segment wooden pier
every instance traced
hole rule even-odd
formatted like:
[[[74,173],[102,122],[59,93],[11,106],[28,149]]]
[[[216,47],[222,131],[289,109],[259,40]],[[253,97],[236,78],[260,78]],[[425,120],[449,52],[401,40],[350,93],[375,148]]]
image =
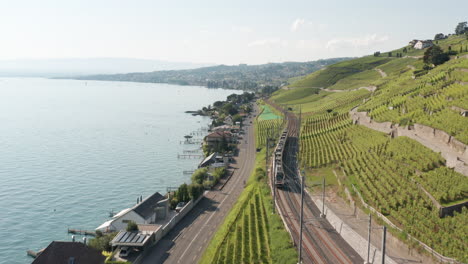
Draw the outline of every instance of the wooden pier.
[[[42,249],[36,252],[32,250],[28,250],[26,251],[27,255],[33,258],[37,258],[45,249]]]
[[[201,149],[196,149],[194,150],[183,150],[184,155],[185,154],[196,153],[200,153]]]
[[[68,233],[80,235],[91,236],[96,236],[96,232],[95,231],[91,231],[76,229],[68,229]]]
[[[176,156],[180,159],[184,159],[195,158],[201,159],[204,158],[204,155],[200,154],[179,154]]]

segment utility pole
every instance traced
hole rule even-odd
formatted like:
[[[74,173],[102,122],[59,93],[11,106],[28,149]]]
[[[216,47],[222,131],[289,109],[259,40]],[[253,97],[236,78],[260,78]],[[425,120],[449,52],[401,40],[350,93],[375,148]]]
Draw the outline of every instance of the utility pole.
[[[299,262],[297,263],[301,264],[302,262],[302,239],[303,221],[303,210],[304,192],[304,176],[301,175],[301,202],[300,221],[300,226],[299,245]]]
[[[386,233],[387,229],[386,226],[383,226],[383,230],[382,243],[382,262],[380,263],[385,264],[385,259],[386,243]]]
[[[325,213],[324,209],[325,211],[325,175],[323,178],[323,182],[322,186],[323,184],[322,200],[322,211],[320,215],[321,218],[325,218],[326,217]]]
[[[368,234],[368,238],[367,255],[367,261],[363,264],[370,264],[369,260],[370,256],[370,252],[371,238],[371,220],[372,218],[370,213],[369,215],[369,219]]]

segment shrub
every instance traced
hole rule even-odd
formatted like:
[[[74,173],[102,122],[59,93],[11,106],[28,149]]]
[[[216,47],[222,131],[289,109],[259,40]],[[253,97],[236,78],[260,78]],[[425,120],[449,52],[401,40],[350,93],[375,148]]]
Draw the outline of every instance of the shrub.
[[[128,222],[126,230],[130,232],[136,231],[140,230],[138,228],[138,225],[133,221],[129,221],[131,222]]]
[[[110,243],[112,240],[117,234],[116,232],[112,232],[114,233],[110,233],[100,236],[101,237],[96,237],[89,240],[89,244],[88,245],[93,248],[100,251],[111,251],[112,249]]]

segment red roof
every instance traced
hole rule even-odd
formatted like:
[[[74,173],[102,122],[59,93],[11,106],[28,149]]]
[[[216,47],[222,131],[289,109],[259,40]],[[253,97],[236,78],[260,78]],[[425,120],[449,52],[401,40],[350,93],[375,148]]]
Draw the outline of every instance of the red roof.
[[[208,138],[221,138],[226,137],[228,138],[232,136],[230,132],[226,131],[217,131],[213,132],[206,136]]]

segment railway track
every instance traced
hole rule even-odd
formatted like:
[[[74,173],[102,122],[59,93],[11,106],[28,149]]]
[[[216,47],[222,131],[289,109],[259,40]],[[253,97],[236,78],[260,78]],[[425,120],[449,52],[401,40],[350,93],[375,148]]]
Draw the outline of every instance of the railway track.
[[[304,195],[304,217],[302,247],[303,245],[303,263],[331,263],[335,264],[358,263],[363,263],[363,259],[347,244],[328,222],[326,219],[320,218],[320,211],[308,196]],[[283,169],[285,176],[285,183],[283,188],[277,188],[277,203],[290,230],[293,239],[296,246],[299,244],[300,218],[300,194],[301,186],[298,174],[297,163],[297,156],[299,149],[299,123],[295,115],[287,111],[285,114],[287,121],[288,135],[284,150],[283,159]],[[278,105],[270,104],[279,110],[283,111]]]

